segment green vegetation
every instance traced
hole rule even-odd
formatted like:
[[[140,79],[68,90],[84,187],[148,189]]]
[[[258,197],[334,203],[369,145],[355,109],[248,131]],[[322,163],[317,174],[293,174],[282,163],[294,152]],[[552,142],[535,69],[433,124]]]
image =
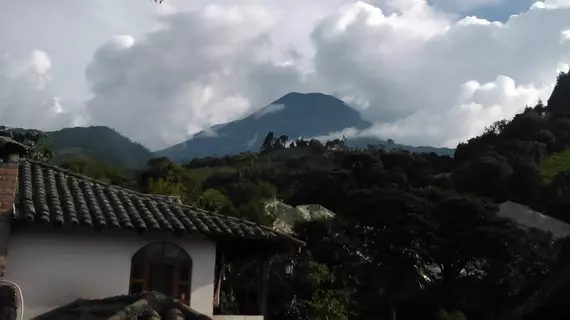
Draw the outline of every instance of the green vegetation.
[[[48,162],[53,160],[54,154],[52,150],[50,137],[38,130],[12,130],[5,126],[0,126],[0,135],[3,136],[10,137],[18,142],[22,143],[28,147],[26,157],[36,160],[46,161]]]
[[[144,167],[146,163],[151,157],[151,152],[139,143],[134,142],[112,129],[104,126],[85,127],[65,128],[57,131],[47,132],[41,132],[37,130],[28,130],[20,128],[14,128],[0,127],[0,135],[11,136],[20,141],[24,141],[28,144],[33,144],[35,149],[43,148],[44,154],[40,155],[41,151],[33,154],[44,160],[53,161],[58,164],[76,161],[88,161],[104,163],[108,165],[131,169]]]
[[[205,167],[189,169],[188,172],[193,178],[196,182],[200,182],[200,183],[205,180],[211,176],[215,174],[231,174],[236,173],[236,169],[233,168],[228,166],[224,166],[226,167]]]
[[[548,157],[542,161],[539,166],[539,174],[542,180],[545,184],[549,184],[553,181],[556,176],[560,175],[564,175],[570,173],[570,150],[565,150],[565,151],[558,153]]]
[[[109,184],[117,185],[129,188],[136,187],[136,186],[133,180],[133,173],[119,167],[112,166],[103,162],[97,162],[90,158],[79,155],[77,155],[61,163],[60,166],[66,169],[83,175],[88,176]]]
[[[555,239],[543,231],[523,228],[499,215],[497,204],[509,199],[570,223],[570,74],[560,74],[556,88],[546,106],[541,102],[510,119],[494,123],[481,135],[459,145],[454,158],[433,153],[411,153],[397,148],[393,142],[389,151],[372,145],[365,149],[349,148],[343,139],[326,142],[299,139],[287,145],[285,136],[268,133],[258,153],[246,152],[231,156],[198,158],[180,166],[166,158],[150,159],[144,168],[136,171],[113,170],[110,166],[97,161],[75,158],[61,164],[68,169],[115,183],[130,185],[142,192],[179,196],[183,203],[272,226],[277,217],[265,211],[264,200],[275,197],[290,205],[319,204],[336,213],[334,218],[298,222],[294,227],[294,235],[308,244],[301,252],[274,257],[270,277],[269,311],[272,319],[536,319],[566,319],[570,314],[566,301],[570,288],[570,239]],[[251,276],[258,271],[259,261],[228,260],[229,268],[222,286],[220,313],[248,314],[254,310],[250,299],[255,293],[250,284]],[[18,136],[40,155],[46,150],[37,143],[41,135]],[[292,275],[285,274],[284,265],[290,261],[296,266]]]
[[[79,155],[84,157],[87,156],[97,162],[103,162],[110,165],[128,168],[139,168],[145,165],[151,157],[150,151],[140,144],[134,142],[120,134],[116,131],[107,127],[101,126],[94,126],[90,127],[85,127],[67,128],[56,131],[45,133],[51,140],[51,147],[55,155],[56,162],[61,163],[68,161]]]

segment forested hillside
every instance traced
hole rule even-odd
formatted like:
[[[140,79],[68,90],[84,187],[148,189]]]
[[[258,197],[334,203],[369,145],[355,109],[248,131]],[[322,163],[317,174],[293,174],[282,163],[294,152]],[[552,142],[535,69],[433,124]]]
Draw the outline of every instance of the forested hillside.
[[[51,140],[52,149],[59,163],[74,157],[87,157],[97,161],[117,166],[122,166],[128,168],[137,168],[143,166],[150,159],[151,155],[150,151],[141,144],[134,142],[108,127],[102,126],[93,126],[89,127],[84,127],[66,128],[56,131],[46,133]]]
[[[570,192],[568,185],[570,174],[568,159],[568,149],[570,145],[570,77],[566,72],[558,77],[557,85],[546,105],[540,102],[535,107],[528,107],[520,114],[516,115],[513,119],[500,121],[490,126],[484,134],[458,145],[455,155],[455,178],[457,190],[461,192],[471,192],[490,197],[497,201],[502,201],[508,199],[526,204],[537,210],[566,221],[570,221]]]
[[[498,203],[509,200],[525,204],[546,214],[568,222],[570,170],[567,162],[570,143],[570,74],[560,74],[556,88],[546,105],[539,103],[510,119],[491,124],[483,134],[459,145],[454,158],[433,153],[413,153],[399,149],[386,150],[371,145],[364,149],[349,148],[342,139],[322,143],[317,140],[298,140],[291,142],[279,131],[268,134],[259,146],[259,151],[221,157],[198,158],[181,165],[164,158],[151,159],[143,170],[129,173],[92,161],[67,161],[61,165],[71,170],[150,193],[178,196],[184,203],[228,215],[244,218],[271,226],[277,217],[265,208],[264,199],[277,198],[290,205],[319,204],[335,213],[335,217],[297,223],[294,227],[295,236],[308,243],[300,253],[275,257],[272,263],[269,304],[271,319],[510,319],[567,319],[570,315],[566,297],[570,290],[570,248],[568,239],[553,239],[551,235],[538,230],[524,228],[498,214]],[[232,314],[248,314],[252,309],[250,297],[256,293],[248,283],[248,275],[255,274],[259,262],[232,260],[222,287],[222,301],[218,312]],[[286,275],[282,267],[289,262],[294,263],[294,274]]]
[[[57,163],[62,163],[74,160],[80,161],[91,160],[113,166],[123,167],[130,169],[143,167],[151,157],[151,153],[147,148],[140,144],[132,141],[111,128],[104,126],[91,126],[89,127],[81,127],[65,128],[60,130],[44,132],[44,141],[39,141],[42,144],[48,143],[54,157],[53,161]],[[13,134],[30,141],[36,139],[35,134],[35,130],[29,130],[18,128],[12,128],[2,127],[3,134]],[[29,137],[25,138],[26,132]]]

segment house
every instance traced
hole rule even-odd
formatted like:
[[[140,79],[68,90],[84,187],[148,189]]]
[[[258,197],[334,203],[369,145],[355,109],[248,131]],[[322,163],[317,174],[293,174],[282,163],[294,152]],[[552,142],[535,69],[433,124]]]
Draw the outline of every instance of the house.
[[[0,278],[15,282],[23,290],[25,305],[25,318],[29,319],[69,304],[78,299],[102,301],[107,298],[131,294],[131,298],[142,291],[156,291],[181,301],[198,313],[209,317],[213,317],[213,304],[219,291],[224,259],[234,255],[264,258],[260,271],[261,279],[267,279],[270,255],[298,248],[304,244],[288,235],[247,221],[221,215],[184,205],[172,198],[141,193],[100,182],[65,170],[56,166],[23,158],[25,147],[9,138],[0,137],[0,252]],[[267,289],[266,281],[260,281],[260,315],[264,314],[266,305],[263,299]]]

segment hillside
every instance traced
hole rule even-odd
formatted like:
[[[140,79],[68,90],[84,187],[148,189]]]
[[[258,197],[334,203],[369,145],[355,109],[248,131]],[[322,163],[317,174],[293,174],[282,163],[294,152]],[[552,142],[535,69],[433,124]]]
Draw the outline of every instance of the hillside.
[[[66,128],[59,130],[45,133],[51,140],[51,147],[56,156],[55,161],[60,162],[79,156],[83,158],[87,157],[99,161],[112,165],[128,168],[132,168],[139,167],[146,164],[151,155],[150,151],[140,144],[132,141],[111,128],[104,126],[92,126],[90,127],[82,127]]]
[[[364,129],[370,126],[370,123],[362,119],[357,111],[350,107],[343,101],[332,96],[319,93],[290,93],[273,102],[259,111],[244,118],[225,124],[214,126],[197,134],[191,139],[163,150],[154,153],[154,157],[166,157],[177,162],[185,162],[197,157],[220,156],[247,151],[258,151],[261,143],[267,133],[272,132],[279,134],[285,134],[290,138],[327,136],[332,133],[341,131],[347,128]],[[366,147],[367,144],[386,144],[383,140],[372,138],[361,138],[348,141],[347,145],[361,146]],[[421,151],[438,153],[450,155],[454,150],[426,147]],[[396,145],[409,150],[415,147]]]

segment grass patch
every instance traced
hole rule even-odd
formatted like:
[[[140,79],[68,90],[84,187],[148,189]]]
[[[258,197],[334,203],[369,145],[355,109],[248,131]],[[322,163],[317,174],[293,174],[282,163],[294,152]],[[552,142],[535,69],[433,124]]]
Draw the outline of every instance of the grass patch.
[[[552,155],[548,157],[541,162],[539,166],[539,174],[542,181],[547,185],[551,183],[556,176],[560,173],[570,173],[570,149],[562,152]]]

